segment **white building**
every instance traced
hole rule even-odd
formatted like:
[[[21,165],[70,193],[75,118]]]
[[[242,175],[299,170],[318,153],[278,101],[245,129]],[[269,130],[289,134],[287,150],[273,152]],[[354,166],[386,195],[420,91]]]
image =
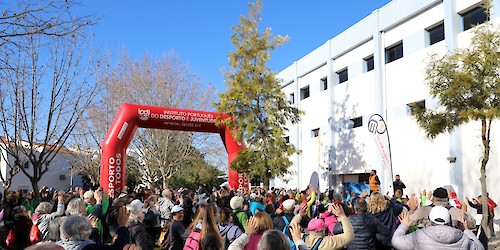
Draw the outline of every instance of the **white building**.
[[[80,187],[84,184],[81,176],[77,174],[73,175],[70,174],[72,166],[79,158],[76,155],[75,151],[65,148],[61,148],[58,153],[49,165],[49,170],[42,177],[38,184],[39,188],[45,186],[59,190],[67,190],[71,185]],[[13,176],[9,190],[16,191],[26,190],[27,191],[32,191],[32,186],[30,181],[19,169],[19,172]],[[9,176],[9,166],[13,165],[14,161],[13,157],[7,154],[6,150],[0,147],[0,154],[3,154],[0,158],[0,173],[5,181]],[[32,174],[33,166],[25,158],[23,161],[22,167]],[[0,192],[4,192],[4,187],[2,182],[0,179]],[[10,164],[5,160],[8,159]],[[39,146],[41,150],[42,145]]]
[[[437,108],[437,101],[430,97],[424,81],[425,61],[431,53],[444,54],[469,45],[472,34],[470,24],[483,23],[486,17],[478,0],[394,0],[371,14],[283,70],[277,76],[283,80],[283,90],[295,106],[305,112],[299,124],[289,126],[288,140],[295,145],[300,153],[293,156],[294,165],[290,168],[294,173],[287,184],[277,178],[273,185],[306,188],[314,171],[321,176],[331,167],[333,175],[331,182],[336,191],[343,183],[364,181],[371,169],[376,169],[382,182],[382,191],[393,191],[387,186],[391,181],[391,175],[399,174],[407,187],[405,194],[416,193],[446,185],[452,185],[460,198],[475,197],[481,193],[479,181],[481,152],[480,123],[471,123],[457,128],[450,134],[439,135],[434,141],[429,141],[411,116],[410,104],[415,103],[431,108]],[[379,114],[386,120],[390,139],[393,173],[383,167],[379,151],[367,127],[368,120],[372,114]],[[490,195],[496,202],[500,202],[500,191],[495,184],[500,182],[500,142],[495,138],[500,138],[500,122],[495,122],[491,135],[492,141],[491,155],[487,168],[487,178]],[[495,0],[490,19],[497,27],[500,23],[500,0]],[[320,187],[323,191],[329,185],[328,180],[320,177]],[[353,122],[355,128],[345,128],[348,120]]]

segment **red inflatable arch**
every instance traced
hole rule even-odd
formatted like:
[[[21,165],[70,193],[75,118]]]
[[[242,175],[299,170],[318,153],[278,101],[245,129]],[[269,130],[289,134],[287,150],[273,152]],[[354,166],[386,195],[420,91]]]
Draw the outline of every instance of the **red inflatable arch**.
[[[187,131],[219,133],[226,148],[228,155],[228,166],[229,166],[243,146],[236,142],[232,136],[230,130],[225,127],[216,127],[215,122],[216,118],[230,119],[229,115],[213,112],[179,109],[150,106],[131,104],[123,104],[120,109],[105,138],[102,144],[102,155],[100,167],[100,185],[105,190],[109,190],[111,195],[122,190],[125,185],[126,150],[137,128],[148,128]],[[230,187],[234,189],[242,187],[248,187],[248,181],[243,175],[228,167],[228,179]]]

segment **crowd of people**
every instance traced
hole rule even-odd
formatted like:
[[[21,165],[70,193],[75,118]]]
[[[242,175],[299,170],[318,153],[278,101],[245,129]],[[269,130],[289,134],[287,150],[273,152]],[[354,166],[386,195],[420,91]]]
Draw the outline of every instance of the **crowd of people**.
[[[323,193],[311,186],[304,190],[254,188],[250,190],[232,190],[226,185],[210,189],[201,187],[195,190],[169,188],[164,190],[146,189],[125,190],[111,198],[107,191],[97,190],[52,191],[46,188],[41,189],[40,199],[34,199],[31,193],[10,192],[4,197],[0,214],[3,227],[10,233],[1,244],[9,249],[120,249],[167,250],[190,249],[217,250],[225,249],[264,250],[311,249],[315,250],[334,249],[481,249],[487,248],[487,240],[479,241],[475,218],[467,211],[468,205],[481,211],[480,197],[467,202],[458,201],[453,190],[439,187],[432,191],[416,195],[403,195],[404,184],[396,177],[398,187],[392,196],[385,195],[376,190],[378,179],[370,178],[370,189],[360,193],[343,194],[332,190]],[[490,228],[487,237],[494,237],[493,228]],[[496,205],[492,200],[492,211]]]

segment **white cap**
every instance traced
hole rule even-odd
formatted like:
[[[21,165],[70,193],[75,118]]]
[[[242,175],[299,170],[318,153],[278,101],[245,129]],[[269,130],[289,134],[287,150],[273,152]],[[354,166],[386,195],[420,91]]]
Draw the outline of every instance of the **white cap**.
[[[144,203],[141,202],[143,201],[137,199],[133,200],[131,203],[130,201],[130,205],[135,206],[133,207],[138,207],[142,208],[144,207]]]
[[[450,221],[450,215],[448,209],[442,206],[436,206],[432,208],[429,214],[429,219],[434,223],[438,225],[444,225],[449,223]]]
[[[88,199],[94,197],[94,191],[90,190],[89,190],[85,192],[84,195],[84,199]]]
[[[286,199],[288,200],[283,201],[283,209],[286,211],[293,211],[295,206],[295,200],[291,199]]]
[[[243,203],[244,199],[242,197],[238,196],[235,196],[231,198],[230,202],[230,206],[232,209],[236,209],[241,208],[243,207]]]
[[[171,213],[177,213],[184,210],[183,209],[180,205],[176,205],[172,208]]]
[[[197,204],[195,205],[200,205],[207,204],[209,200],[210,197],[208,197],[204,194],[200,194],[202,195],[199,195]]]

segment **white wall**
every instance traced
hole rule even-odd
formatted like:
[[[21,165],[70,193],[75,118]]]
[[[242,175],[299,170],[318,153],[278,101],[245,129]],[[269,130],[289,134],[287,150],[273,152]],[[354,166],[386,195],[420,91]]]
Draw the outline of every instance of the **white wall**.
[[[69,174],[70,166],[70,162],[76,159],[71,153],[59,153],[54,159],[51,163],[49,167],[49,171],[45,173],[41,179],[38,184],[39,188],[43,186],[51,187],[58,190],[65,190],[70,187],[71,177]],[[18,172],[12,179],[11,185],[9,190],[17,191],[22,189],[31,191],[32,187],[31,183],[27,177],[21,172]],[[83,186],[83,181],[81,176],[77,175],[73,177],[73,186]],[[5,172],[2,167],[2,174],[7,174],[8,170],[7,164],[3,158],[0,158],[0,166],[5,166]],[[32,175],[33,167],[30,163],[28,170]],[[13,157],[9,156],[9,162],[14,162]],[[65,176],[64,179],[61,179],[60,175]],[[0,188],[3,193],[3,184]]]
[[[320,177],[328,163],[328,148],[335,148],[337,157],[333,172],[337,174],[351,174],[368,172],[373,168],[381,172],[382,180],[386,180],[391,176],[390,172],[384,173],[377,148],[366,128],[368,118],[375,113],[380,113],[387,122],[392,150],[393,175],[399,174],[408,187],[406,193],[415,193],[445,185],[453,185],[460,198],[480,195],[479,170],[481,153],[480,126],[476,122],[464,125],[447,134],[440,135],[432,141],[428,140],[409,113],[407,107],[408,103],[425,100],[427,108],[437,108],[437,101],[429,96],[424,77],[424,68],[430,54],[436,53],[443,55],[457,48],[468,47],[472,31],[462,31],[462,20],[459,14],[471,9],[481,1],[477,0],[394,0],[305,56],[299,59],[278,74],[285,85],[282,90],[287,93],[295,92],[295,106],[306,112],[299,124],[289,126],[290,142],[297,146],[300,154],[292,156],[294,175],[290,176],[292,181],[285,185],[291,188],[306,188],[312,171],[319,171]],[[491,197],[498,203],[500,196],[494,185],[500,181],[499,158],[500,144],[494,138],[499,138],[500,130],[499,122],[495,122],[492,132],[491,156],[488,165],[488,185]],[[445,21],[445,40],[429,46],[427,28]],[[337,130],[328,123],[330,118],[338,123],[344,119],[349,119],[363,116],[363,126],[355,129]],[[399,41],[403,41],[403,57],[385,65],[384,49]],[[375,54],[375,69],[365,73],[364,57]],[[492,12],[492,23],[500,24],[500,0],[494,0],[495,8]],[[339,84],[336,72],[348,67],[349,81]],[[329,77],[328,91],[318,92],[320,78]],[[309,85],[311,97],[300,101],[300,88]],[[310,130],[319,127],[321,132],[320,137],[311,139]],[[327,181],[321,178],[320,185],[322,189],[327,187]],[[451,163],[446,159],[450,156],[457,157],[457,162]],[[276,185],[283,183],[277,180]],[[500,215],[500,207],[496,212]]]

